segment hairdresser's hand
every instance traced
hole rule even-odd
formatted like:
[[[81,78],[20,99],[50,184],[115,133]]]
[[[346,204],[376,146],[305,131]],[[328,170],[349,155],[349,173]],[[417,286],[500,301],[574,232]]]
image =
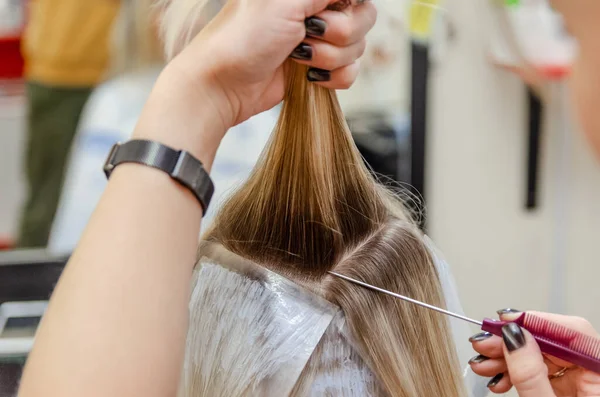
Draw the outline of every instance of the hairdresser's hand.
[[[597,42],[600,31],[600,27],[598,23],[598,17],[600,14],[600,2],[593,0],[579,0],[575,1],[569,0],[551,0],[551,3],[555,10],[561,13],[564,19],[565,24],[568,30],[584,45]]]
[[[486,333],[477,334],[470,339],[474,348],[480,355],[471,359],[470,364],[473,371],[479,375],[487,377],[493,377],[488,386],[495,393],[506,393],[514,385],[520,397],[600,397],[600,375],[574,366],[556,358],[542,354],[536,342],[530,333],[513,323],[504,327],[502,338]],[[599,336],[589,322],[580,318],[542,313],[530,312],[538,316],[592,336]],[[521,314],[510,309],[499,311],[502,320],[514,320]],[[568,368],[564,375],[550,380],[549,375],[560,373],[564,368]]]
[[[598,109],[600,102],[600,47],[600,25],[597,18],[600,14],[600,1],[594,0],[552,0],[553,7],[562,14],[567,28],[579,42],[579,54],[574,64],[570,80],[570,87],[572,99],[578,118],[579,123],[600,160],[600,116]]]
[[[362,55],[365,47],[365,36],[375,23],[376,11],[373,3],[355,0],[341,11],[324,10],[333,0],[229,0],[218,15],[172,63],[172,67],[187,77],[190,88],[208,86],[217,91],[214,95],[226,126],[233,126],[256,114],[271,108],[282,100],[284,92],[284,62],[290,57],[300,63],[316,68],[308,72],[307,78],[322,86],[337,89],[348,88],[356,79],[358,71],[357,59]]]

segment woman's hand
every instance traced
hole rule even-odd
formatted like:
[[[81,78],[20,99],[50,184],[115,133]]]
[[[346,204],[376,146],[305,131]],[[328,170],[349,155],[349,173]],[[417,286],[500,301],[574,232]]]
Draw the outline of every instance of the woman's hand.
[[[306,78],[325,87],[335,89],[348,88],[356,79],[358,72],[358,60],[365,47],[365,36],[375,23],[376,11],[373,3],[363,0],[228,0],[221,11],[165,69],[159,78],[140,118],[134,134],[135,138],[155,140],[172,147],[189,151],[209,170],[221,140],[228,129],[259,113],[271,108],[282,100],[285,88],[284,65],[287,59],[309,66]]]
[[[363,54],[365,47],[365,36],[375,23],[376,10],[371,2],[353,0],[354,4],[347,0],[335,4],[348,3],[341,11],[324,10],[332,0],[229,0],[221,11],[173,61],[170,68],[186,76],[190,90],[199,89],[207,85],[217,92],[212,95],[218,102],[217,108],[221,110],[224,124],[228,127],[235,125],[258,113],[270,109],[282,100],[284,92],[284,62],[289,58],[311,67],[307,75],[308,79],[325,87],[337,89],[349,88],[358,75],[357,59]]]
[[[579,123],[596,153],[597,157],[600,158],[600,115],[597,110],[600,105],[600,45],[598,39],[600,35],[600,24],[598,24],[598,15],[600,15],[600,2],[595,0],[552,0],[552,6],[562,14],[567,28],[579,43],[579,54],[574,64],[570,80],[570,85],[572,100],[579,119]]]
[[[474,336],[470,339],[474,349],[480,354],[469,361],[473,371],[479,375],[487,377],[493,377],[488,386],[493,393],[506,393],[514,385],[520,397],[600,397],[600,375],[574,366],[569,363],[550,356],[543,355],[530,333],[512,322],[503,328],[503,339],[488,333],[481,333]],[[591,336],[599,336],[589,322],[580,318],[543,313],[531,312],[533,314]],[[499,311],[501,319],[509,321],[517,318],[522,313],[509,309]],[[561,373],[566,368],[564,375],[550,379],[551,375]]]
[[[551,0],[551,4],[555,10],[562,14],[566,27],[582,44],[593,43],[597,42],[599,32],[600,28],[597,22],[600,11],[600,2],[593,0],[580,0],[576,1],[566,0]]]

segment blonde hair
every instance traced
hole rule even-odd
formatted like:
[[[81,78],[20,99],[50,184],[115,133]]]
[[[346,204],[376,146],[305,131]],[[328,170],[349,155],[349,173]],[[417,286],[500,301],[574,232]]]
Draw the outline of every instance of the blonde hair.
[[[113,30],[111,64],[109,76],[114,76],[142,68],[163,64],[165,59],[163,51],[163,45],[159,37],[159,10],[154,7],[155,0],[132,0],[122,2],[119,14]]]
[[[407,397],[437,396],[456,397],[464,394],[459,366],[448,322],[441,315],[384,295],[375,293],[331,276],[327,272],[332,270],[441,307],[445,305],[438,273],[422,234],[401,203],[372,177],[355,146],[334,91],[306,82],[306,67],[290,62],[287,77],[287,90],[277,126],[251,176],[222,207],[205,239],[222,244],[230,251],[312,289],[342,309],[355,353],[377,379],[379,394]],[[204,0],[169,0],[164,25],[167,51],[173,56],[197,30],[195,19],[200,17]],[[323,348],[318,348],[311,357],[291,395],[304,395],[310,382],[322,371]],[[199,390],[185,390],[185,395],[202,395]]]

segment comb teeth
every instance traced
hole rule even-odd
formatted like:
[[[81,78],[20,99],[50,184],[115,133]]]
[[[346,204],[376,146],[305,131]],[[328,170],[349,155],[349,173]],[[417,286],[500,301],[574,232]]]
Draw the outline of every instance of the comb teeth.
[[[571,350],[598,360],[600,360],[600,339],[580,333],[561,325],[539,317],[532,314],[526,313],[519,322],[525,328],[538,338],[542,338],[559,344]]]

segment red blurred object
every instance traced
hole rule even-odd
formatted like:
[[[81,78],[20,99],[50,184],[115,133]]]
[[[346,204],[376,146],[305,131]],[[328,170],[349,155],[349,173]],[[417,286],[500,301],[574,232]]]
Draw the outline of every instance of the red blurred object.
[[[20,2],[14,3],[9,7],[4,9],[4,12],[8,12],[8,15],[4,15],[6,21],[11,21],[8,26],[0,26],[0,79],[18,79],[22,78],[24,69],[24,60],[21,51],[22,35],[25,28],[27,17],[28,0],[21,0]]]
[[[0,236],[0,251],[14,249],[15,245],[15,242],[9,238],[3,237]]]
[[[0,63],[0,79],[19,79],[23,76],[24,64],[24,60],[21,53],[21,37],[13,37],[11,38],[0,38],[0,59],[2,60]]]
[[[541,66],[540,71],[544,76],[550,80],[560,80],[565,78],[569,75],[571,71],[571,67],[563,66],[547,66],[542,68]]]

